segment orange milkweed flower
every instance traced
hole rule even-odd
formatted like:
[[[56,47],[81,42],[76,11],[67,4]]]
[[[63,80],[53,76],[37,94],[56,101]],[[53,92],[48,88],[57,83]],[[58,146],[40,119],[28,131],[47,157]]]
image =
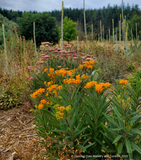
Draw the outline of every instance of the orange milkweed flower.
[[[47,72],[48,70],[48,68],[44,69],[44,72]]]
[[[81,69],[83,69],[83,65],[80,64],[79,67]]]
[[[43,104],[40,103],[38,106],[39,110],[42,110],[43,108]]]
[[[63,88],[62,85],[58,86],[59,91],[60,90],[64,89]]]

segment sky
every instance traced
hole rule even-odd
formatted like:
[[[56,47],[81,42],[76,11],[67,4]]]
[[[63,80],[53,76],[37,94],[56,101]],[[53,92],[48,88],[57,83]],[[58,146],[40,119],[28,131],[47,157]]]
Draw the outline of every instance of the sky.
[[[61,10],[62,4],[62,0],[0,0],[0,7],[5,9],[12,10],[10,9],[17,11],[17,10],[22,11],[36,11],[40,12],[56,10]],[[121,4],[122,0],[85,0],[85,9],[97,9],[105,7],[103,6],[107,7],[108,4],[110,4],[110,6],[116,5],[116,3],[119,7]],[[83,0],[64,0],[64,7],[67,8],[79,8],[79,9],[83,8]],[[128,2],[130,6],[137,4],[141,10],[141,0],[123,0],[125,5],[127,5]]]

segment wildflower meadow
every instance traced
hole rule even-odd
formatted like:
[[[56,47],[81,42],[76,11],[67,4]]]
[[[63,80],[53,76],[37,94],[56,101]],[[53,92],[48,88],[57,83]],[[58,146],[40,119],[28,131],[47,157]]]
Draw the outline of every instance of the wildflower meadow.
[[[18,30],[14,25],[14,33],[12,29],[9,35],[5,30],[6,26],[2,24],[3,41],[0,50],[0,112],[0,159],[5,160],[12,160],[16,159],[29,160],[74,160],[78,159],[101,160],[141,160],[141,76],[141,44],[138,37],[128,42],[126,16],[123,20],[123,26],[119,21],[119,41],[114,31],[114,20],[112,20],[113,30],[113,34],[108,36],[102,36],[103,29],[100,22],[100,34],[93,32],[87,35],[87,29],[85,13],[85,3],[83,3],[84,7],[84,24],[85,34],[76,30],[76,23],[65,17],[65,25],[63,26],[64,4],[62,2],[61,28],[57,27],[55,20],[47,13],[23,13],[23,17],[18,18],[19,24]],[[44,22],[38,24],[43,17]],[[42,27],[50,28],[46,31]],[[63,38],[63,27],[65,32]],[[123,34],[121,40],[121,29]],[[29,17],[29,23],[26,22]],[[44,26],[44,24],[47,18],[47,22]],[[72,27],[69,32],[71,24]],[[27,37],[23,36],[24,33]]]

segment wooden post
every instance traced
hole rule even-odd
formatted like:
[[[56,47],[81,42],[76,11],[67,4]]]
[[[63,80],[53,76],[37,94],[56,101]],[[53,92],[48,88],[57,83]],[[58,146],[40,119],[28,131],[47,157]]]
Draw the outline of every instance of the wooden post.
[[[103,40],[104,38],[104,24],[102,28],[103,36]]]
[[[113,44],[114,42],[114,19],[112,19],[113,32]]]
[[[101,21],[100,22],[100,31],[101,41],[102,43],[102,32]]]
[[[109,43],[110,41],[110,28],[109,30]]]
[[[119,42],[121,45],[121,21],[119,21]]]
[[[91,25],[92,29],[92,42],[93,40],[93,24]]]
[[[120,44],[121,42],[121,38],[122,28],[122,24],[121,13],[120,16]]]
[[[63,21],[64,9],[64,2],[62,0],[62,9],[61,22],[61,50],[63,50]]]
[[[77,35],[77,48],[79,48],[79,40]]]
[[[131,32],[132,42],[133,44],[133,38],[132,29],[131,27]]]
[[[123,0],[122,1],[122,23],[124,18],[123,15]]]
[[[35,31],[35,22],[33,22],[33,33],[34,39],[35,51],[37,58],[38,61],[38,54],[36,48],[36,44]]]
[[[5,52],[6,64],[6,71],[8,74],[8,66],[7,53],[6,45],[5,38],[4,28],[4,24],[2,24],[3,37],[4,41],[4,48]]]
[[[137,22],[136,25],[136,40],[138,38],[137,31]]]
[[[87,42],[88,44],[87,40],[87,36],[86,23],[85,10],[85,0],[83,0],[83,5],[84,17],[84,27],[85,31],[86,43],[85,52],[86,54]]]

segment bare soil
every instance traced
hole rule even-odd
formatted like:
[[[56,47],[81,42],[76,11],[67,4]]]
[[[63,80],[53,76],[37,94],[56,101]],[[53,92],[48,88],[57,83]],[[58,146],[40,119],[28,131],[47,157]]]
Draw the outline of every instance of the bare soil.
[[[44,140],[36,134],[36,132],[34,124],[34,117],[30,114],[31,104],[28,102],[21,106],[15,107],[15,108],[4,111],[5,110],[0,110],[0,160],[19,160],[23,159],[28,160],[26,159],[31,160],[35,155],[36,154],[44,152],[43,148],[39,145],[38,146],[37,142]]]

